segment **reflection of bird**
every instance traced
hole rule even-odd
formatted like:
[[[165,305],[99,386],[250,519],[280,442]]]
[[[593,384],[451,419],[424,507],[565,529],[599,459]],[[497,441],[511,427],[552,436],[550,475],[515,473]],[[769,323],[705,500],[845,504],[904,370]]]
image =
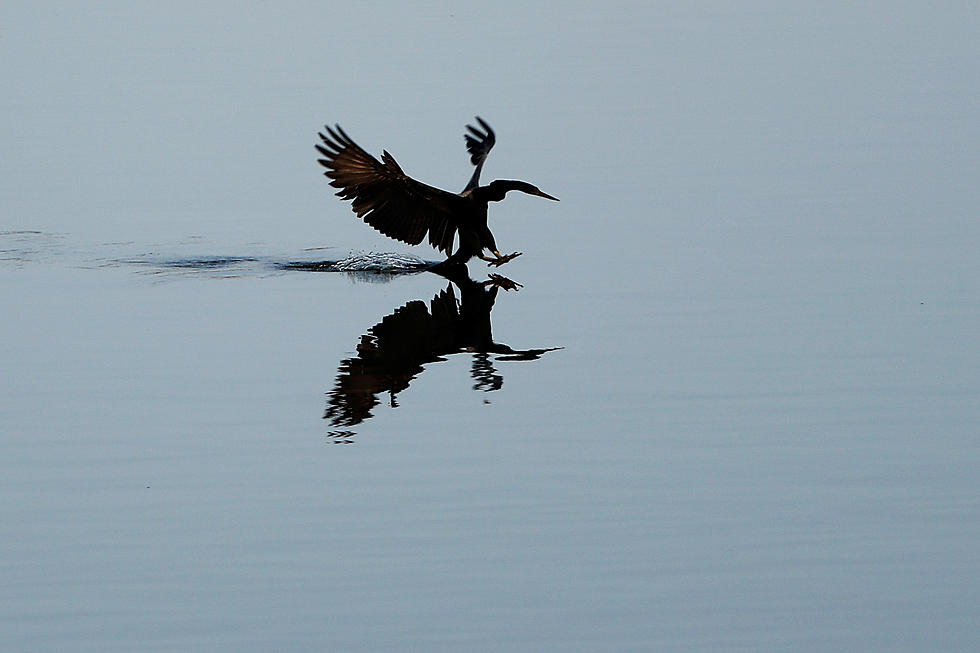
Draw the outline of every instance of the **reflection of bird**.
[[[334,428],[348,429],[369,418],[382,393],[388,394],[390,406],[396,407],[396,394],[408,387],[426,364],[445,360],[445,356],[463,352],[475,353],[471,372],[475,382],[474,389],[489,391],[499,389],[504,381],[491,364],[490,354],[500,354],[495,360],[534,360],[554,348],[519,350],[493,341],[490,314],[500,287],[516,289],[515,284],[499,276],[482,283],[471,280],[460,265],[440,272],[452,282],[427,304],[420,300],[411,301],[384,318],[360,338],[356,356],[342,361],[324,416]],[[459,301],[454,291],[453,283],[459,288]],[[346,438],[350,431],[340,431]]]
[[[464,263],[475,255],[495,266],[509,261],[520,253],[501,256],[487,224],[488,202],[502,200],[509,191],[515,190],[558,201],[528,182],[509,180],[496,180],[485,186],[479,186],[479,177],[484,163],[495,142],[495,134],[486,122],[477,117],[481,130],[469,125],[466,142],[475,170],[469,182],[460,194],[455,194],[422,183],[406,175],[387,150],[379,161],[360,147],[337,125],[333,128],[326,127],[327,135],[320,133],[323,144],[315,147],[324,156],[318,162],[327,169],[325,173],[342,199],[352,200],[353,211],[376,230],[392,238],[414,245],[420,244],[427,235],[432,246],[448,255],[452,250],[455,233],[459,233],[459,242],[456,252],[445,262],[449,264]],[[489,250],[495,257],[483,255],[484,250]]]

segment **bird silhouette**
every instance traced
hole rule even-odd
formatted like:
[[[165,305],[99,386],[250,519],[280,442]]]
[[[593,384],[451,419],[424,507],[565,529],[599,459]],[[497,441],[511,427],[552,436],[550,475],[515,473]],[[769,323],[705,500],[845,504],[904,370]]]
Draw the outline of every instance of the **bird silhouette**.
[[[464,263],[475,256],[497,267],[521,254],[501,255],[487,223],[488,202],[502,200],[509,191],[517,191],[558,201],[528,182],[513,180],[496,180],[484,186],[479,185],[479,177],[487,157],[496,142],[495,133],[485,121],[476,116],[480,128],[467,124],[466,145],[475,169],[468,183],[460,193],[453,193],[427,185],[408,176],[388,152],[384,151],[380,161],[357,145],[339,125],[325,127],[326,133],[318,133],[323,143],[315,146],[323,158],[317,160],[326,170],[331,186],[340,189],[335,195],[345,200],[351,200],[354,213],[382,234],[412,245],[419,245],[428,236],[429,245],[449,255],[441,265],[446,266]],[[459,246],[451,254],[457,233]]]
[[[396,309],[362,335],[356,347],[357,355],[341,361],[333,390],[328,395],[327,407],[323,416],[332,427],[331,438],[343,439],[353,435],[351,429],[369,418],[383,395],[387,395],[390,407],[397,407],[397,395],[404,390],[431,364],[461,353],[473,354],[471,372],[474,390],[489,392],[502,388],[503,378],[494,367],[493,361],[532,361],[561,347],[551,347],[519,350],[495,341],[492,333],[491,314],[499,289],[518,290],[520,285],[498,275],[492,275],[488,281],[480,282],[470,279],[464,265],[430,270],[449,281],[448,285],[428,302],[413,300]]]

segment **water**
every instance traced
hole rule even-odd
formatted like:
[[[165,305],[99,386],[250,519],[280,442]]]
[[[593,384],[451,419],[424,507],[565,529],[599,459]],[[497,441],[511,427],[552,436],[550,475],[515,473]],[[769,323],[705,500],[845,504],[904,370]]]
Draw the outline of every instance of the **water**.
[[[371,5],[340,9],[300,4],[242,12],[220,3],[160,7],[9,4],[0,13],[4,92],[0,102],[0,305],[0,651],[706,651],[971,651],[977,649],[980,421],[980,295],[976,7],[753,5],[724,10],[651,4],[469,7]],[[502,251],[525,253],[498,270],[474,261],[465,277],[450,279],[416,269],[436,253],[386,240],[357,220],[320,175],[313,144],[321,124],[337,122],[368,151],[391,151],[410,175],[455,191],[470,177],[462,129],[478,113],[498,132],[483,178],[525,178],[563,201],[513,196],[491,208],[490,222]],[[486,283],[492,271],[521,284],[508,290]]]

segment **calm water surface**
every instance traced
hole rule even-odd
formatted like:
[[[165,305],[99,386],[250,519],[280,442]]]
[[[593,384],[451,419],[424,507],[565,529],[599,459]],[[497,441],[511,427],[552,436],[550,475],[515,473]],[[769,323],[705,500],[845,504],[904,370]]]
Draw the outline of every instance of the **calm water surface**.
[[[229,6],[47,8],[16,2],[0,11],[0,55],[9,61],[0,108],[0,306],[0,651],[974,651],[980,596],[980,429],[980,265],[977,10],[968,4],[934,9],[827,6],[802,11],[762,3],[726,12],[642,3],[600,8],[466,7],[375,5],[336,12],[309,5],[242,13]],[[366,150],[392,152],[410,175],[458,191],[470,176],[461,131],[477,112],[498,131],[483,178],[525,178],[563,201],[513,196],[490,210],[500,250],[526,252],[499,271],[524,287],[494,290],[482,261],[452,280],[431,273],[351,274],[316,265],[365,251],[434,258],[434,252],[385,240],[354,218],[318,173],[312,142],[323,122],[339,122]]]

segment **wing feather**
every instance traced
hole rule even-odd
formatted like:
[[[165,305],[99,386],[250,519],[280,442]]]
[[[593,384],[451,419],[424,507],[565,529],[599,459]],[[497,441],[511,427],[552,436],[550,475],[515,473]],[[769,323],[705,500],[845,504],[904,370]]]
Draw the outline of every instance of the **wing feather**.
[[[463,192],[471,190],[479,185],[479,180],[483,165],[495,143],[495,134],[491,127],[480,117],[476,115],[476,119],[483,131],[471,125],[466,126],[469,133],[464,134],[467,150],[471,156],[471,163],[476,167]]]
[[[337,124],[334,128],[326,127],[326,133],[318,133],[323,143],[315,146],[323,158],[317,160],[324,168],[332,186],[339,189],[336,195],[345,200],[352,200],[352,210],[368,224],[385,235],[412,245],[421,244],[428,232],[430,245],[450,254],[457,225],[453,217],[463,199],[452,193],[427,185],[407,176],[390,153],[384,151],[380,161],[357,145]]]

